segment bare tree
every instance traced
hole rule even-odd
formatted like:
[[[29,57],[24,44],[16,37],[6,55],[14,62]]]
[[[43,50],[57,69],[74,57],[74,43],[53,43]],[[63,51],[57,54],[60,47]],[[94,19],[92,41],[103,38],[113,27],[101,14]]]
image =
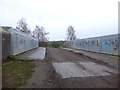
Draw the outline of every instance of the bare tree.
[[[76,38],[75,31],[73,26],[69,26],[67,30],[67,38],[68,42],[70,40],[75,40]]]
[[[38,25],[37,24],[33,32],[33,37],[35,37],[39,39],[40,41],[44,42],[48,41],[48,37],[47,39],[46,35],[50,34],[45,32],[47,31],[44,30],[44,27],[41,27]]]
[[[19,20],[16,27],[16,30],[26,33],[29,35],[31,35],[31,31],[27,24],[25,19],[23,18]]]
[[[34,30],[32,33],[32,37],[36,38],[36,34]]]

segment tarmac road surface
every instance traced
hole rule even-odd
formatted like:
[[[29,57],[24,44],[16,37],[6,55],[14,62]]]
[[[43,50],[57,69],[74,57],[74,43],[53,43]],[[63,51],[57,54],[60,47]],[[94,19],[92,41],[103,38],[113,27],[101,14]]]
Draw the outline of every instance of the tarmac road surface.
[[[95,61],[89,58],[82,55],[78,55],[68,51],[69,50],[64,50],[57,48],[50,48],[48,49],[52,62],[52,64],[55,69],[56,75],[57,73],[57,78],[56,82],[60,88],[114,88],[118,87],[118,70],[107,65],[103,63],[100,64],[95,62]]]
[[[34,62],[36,66],[35,69],[34,67],[35,72],[33,72],[32,77],[29,79],[28,80],[26,85],[25,86],[21,86],[21,88],[118,88],[118,70],[103,62],[96,62],[97,60],[92,59],[81,54],[81,55],[73,53],[68,50],[60,49],[62,48],[47,48],[46,53],[45,60],[35,60]]]

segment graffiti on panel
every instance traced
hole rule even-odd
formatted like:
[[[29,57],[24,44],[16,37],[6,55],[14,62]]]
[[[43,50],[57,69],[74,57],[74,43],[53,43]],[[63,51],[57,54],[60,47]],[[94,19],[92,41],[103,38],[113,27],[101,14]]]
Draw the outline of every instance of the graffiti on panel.
[[[95,41],[92,41],[91,45],[92,43],[92,46],[95,45]]]
[[[24,37],[21,37],[20,40],[19,44],[20,42],[20,45],[25,45],[25,41]]]
[[[108,41],[108,45],[109,49],[112,49],[112,47],[114,44],[113,39],[109,40]]]
[[[114,49],[115,51],[118,50],[118,40],[116,38],[114,44]]]
[[[18,41],[18,35],[19,34],[15,33],[15,40],[16,38],[15,43],[16,46],[14,47],[18,48],[18,43],[17,45]]]
[[[101,52],[111,54],[118,54],[116,53],[118,50],[118,46],[119,48],[118,43],[118,38],[116,36],[118,35],[108,35],[110,36],[96,37],[98,38],[94,37],[96,38],[80,39],[75,41],[71,41],[70,45],[73,49],[75,47],[76,48],[80,48],[86,50],[90,50],[91,52],[91,50],[96,52],[97,51],[103,53]]]

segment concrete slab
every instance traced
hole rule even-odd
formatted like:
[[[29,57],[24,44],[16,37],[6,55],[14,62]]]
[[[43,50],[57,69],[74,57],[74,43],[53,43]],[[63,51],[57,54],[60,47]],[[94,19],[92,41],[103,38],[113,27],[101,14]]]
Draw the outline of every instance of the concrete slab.
[[[111,73],[118,74],[118,70],[110,68],[110,67],[105,66],[95,63],[89,63],[91,62],[87,63],[83,62],[82,63],[78,63],[83,66],[84,66],[86,70],[88,70],[98,76],[101,75],[106,75],[107,73]]]
[[[111,73],[116,73],[118,72],[113,69],[102,65],[101,65],[94,63],[90,62],[92,63],[88,62],[80,63],[82,62],[78,63],[66,62],[64,63],[52,63],[53,67],[55,68],[56,72],[62,76],[62,78],[66,78],[77,77],[82,77],[97,76],[104,76],[111,75]]]
[[[40,47],[39,48],[31,50],[31,51],[26,52],[22,54],[17,55],[16,57],[21,59],[34,60],[44,60],[46,51],[46,48]]]
[[[37,59],[44,60],[45,56],[46,48],[39,47],[41,48],[37,48],[39,49],[34,53],[33,54],[28,56],[29,58],[33,59]]]

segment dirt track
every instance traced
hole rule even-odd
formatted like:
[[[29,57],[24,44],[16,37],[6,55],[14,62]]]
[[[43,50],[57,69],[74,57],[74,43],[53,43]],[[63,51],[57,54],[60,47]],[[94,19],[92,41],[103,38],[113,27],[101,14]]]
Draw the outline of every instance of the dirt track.
[[[33,62],[36,64],[35,72],[33,74],[32,78],[28,80],[28,84],[22,87],[35,88],[117,88],[118,86],[118,75],[115,73],[114,72],[117,71],[103,63],[101,64],[97,63],[93,60],[89,58],[82,55],[75,54],[72,52],[66,51],[68,50],[64,50],[57,48],[48,48],[47,51],[45,61],[37,61]],[[101,68],[102,65],[102,69],[104,66],[107,71],[101,71],[100,72],[95,71],[98,66]],[[85,68],[85,65],[90,65],[89,64],[91,65],[89,69],[89,66],[87,69],[87,66]],[[88,75],[82,72],[85,71],[90,74]],[[112,70],[114,71],[112,72],[109,72],[109,69]],[[96,67],[94,68],[90,68],[93,67],[94,65],[96,65]],[[63,69],[61,72],[60,68]],[[101,73],[103,74],[105,75],[101,75]],[[78,70],[83,69],[80,71]],[[72,74],[71,75],[71,76],[68,75]],[[76,73],[75,71],[76,69]]]

